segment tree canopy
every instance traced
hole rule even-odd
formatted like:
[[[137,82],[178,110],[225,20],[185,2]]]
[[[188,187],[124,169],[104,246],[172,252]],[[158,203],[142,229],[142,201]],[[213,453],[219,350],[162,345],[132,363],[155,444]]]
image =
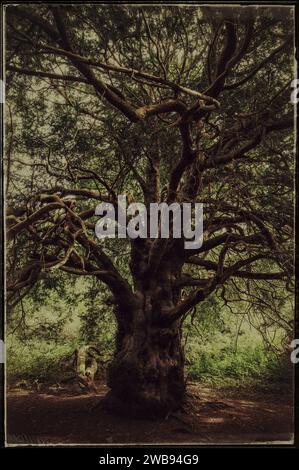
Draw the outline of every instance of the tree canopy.
[[[263,7],[233,8],[90,6],[75,6],[8,7],[7,12],[7,80],[8,86],[7,191],[10,207],[8,236],[25,252],[16,263],[23,263],[29,255],[33,260],[8,286],[13,291],[30,288],[42,269],[61,269],[74,274],[92,274],[112,287],[116,283],[126,290],[130,287],[88,230],[93,232],[94,208],[97,201],[114,201],[116,194],[125,192],[132,200],[157,201],[199,201],[204,203],[206,241],[197,254],[190,250],[185,259],[193,276],[181,279],[181,285],[204,286],[192,292],[180,307],[182,313],[200,300],[203,290],[211,290],[229,278],[248,279],[287,279],[290,273],[292,238],[293,111],[289,99],[293,68],[292,18],[288,9]],[[151,261],[156,269],[161,259],[154,259],[155,248],[161,252],[161,240],[153,242]],[[118,250],[128,251],[127,243],[114,243]],[[201,273],[208,271],[208,279],[203,279]],[[77,226],[85,228],[75,236]]]

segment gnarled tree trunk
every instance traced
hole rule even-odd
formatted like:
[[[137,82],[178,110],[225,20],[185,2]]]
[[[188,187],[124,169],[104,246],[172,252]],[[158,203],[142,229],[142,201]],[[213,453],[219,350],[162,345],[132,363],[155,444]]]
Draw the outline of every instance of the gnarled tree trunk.
[[[108,371],[108,385],[113,396],[121,401],[125,407],[134,408],[138,411],[161,414],[165,412],[179,408],[183,398],[185,385],[184,380],[184,357],[181,345],[181,333],[179,325],[174,325],[170,328],[160,327],[147,322],[142,312],[138,312],[139,318],[136,318],[131,331],[124,334],[118,340],[118,347]]]
[[[181,320],[170,322],[166,321],[167,309],[172,307],[180,298],[180,290],[175,285],[175,280],[180,268],[165,263],[158,273],[143,276],[138,262],[135,283],[137,300],[135,307],[128,312],[118,307],[115,312],[118,323],[118,332],[116,340],[116,349],[114,358],[108,370],[108,385],[111,389],[110,396],[123,405],[124,409],[131,413],[135,410],[141,414],[164,414],[171,410],[178,409],[182,403],[185,390],[184,367],[184,356],[181,341]],[[133,274],[136,269],[132,266]],[[119,409],[114,403],[115,409]]]

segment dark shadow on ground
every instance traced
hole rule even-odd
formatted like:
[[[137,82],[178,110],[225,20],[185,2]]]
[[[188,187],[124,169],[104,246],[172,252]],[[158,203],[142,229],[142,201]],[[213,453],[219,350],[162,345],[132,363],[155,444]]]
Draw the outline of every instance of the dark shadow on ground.
[[[98,395],[73,395],[60,392],[40,393],[26,390],[12,389],[7,392],[7,444],[106,444],[142,444],[166,443],[177,444],[188,443],[192,444],[284,442],[289,444],[293,437],[293,413],[292,394],[288,391],[280,392],[258,392],[250,390],[247,395],[245,393],[226,396],[221,392],[194,383],[189,386],[185,411],[170,414],[167,418],[156,421],[133,419],[112,415],[101,406],[101,401],[107,392],[105,385],[98,385]]]

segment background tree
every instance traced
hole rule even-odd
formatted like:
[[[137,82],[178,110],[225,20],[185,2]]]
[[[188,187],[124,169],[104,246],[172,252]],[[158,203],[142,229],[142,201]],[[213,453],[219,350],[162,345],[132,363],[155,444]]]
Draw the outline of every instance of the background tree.
[[[8,300],[11,309],[49,272],[56,270],[79,276],[90,276],[109,287],[117,325],[116,352],[108,373],[109,397],[142,409],[159,412],[179,407],[184,395],[184,357],[181,341],[182,322],[214,291],[228,304],[244,294],[255,307],[262,304],[277,319],[280,315],[278,305],[287,299],[292,273],[293,112],[290,100],[290,84],[293,77],[293,16],[290,8],[143,7],[113,6],[42,6],[7,8],[7,81],[8,85],[7,174],[9,269]],[[204,243],[198,250],[186,250],[181,239],[107,239],[100,243],[95,237],[94,207],[101,201],[117,204],[117,194],[126,194],[129,201],[143,202],[147,206],[153,202],[204,202]]]

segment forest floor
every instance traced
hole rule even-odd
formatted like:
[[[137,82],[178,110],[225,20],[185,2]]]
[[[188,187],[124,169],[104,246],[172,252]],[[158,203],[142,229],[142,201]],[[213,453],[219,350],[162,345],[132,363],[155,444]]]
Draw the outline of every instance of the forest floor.
[[[106,446],[117,444],[167,444],[217,444],[243,443],[260,444],[264,442],[292,443],[293,413],[292,394],[288,391],[266,392],[249,391],[225,393],[193,382],[188,388],[186,408],[184,412],[171,413],[167,418],[156,421],[145,419],[130,419],[125,417],[112,415],[101,406],[101,401],[107,392],[107,387],[101,384],[97,384],[98,395],[62,393],[58,391],[38,393],[33,391],[16,388],[7,391],[7,443],[12,445],[19,444],[102,444]]]

